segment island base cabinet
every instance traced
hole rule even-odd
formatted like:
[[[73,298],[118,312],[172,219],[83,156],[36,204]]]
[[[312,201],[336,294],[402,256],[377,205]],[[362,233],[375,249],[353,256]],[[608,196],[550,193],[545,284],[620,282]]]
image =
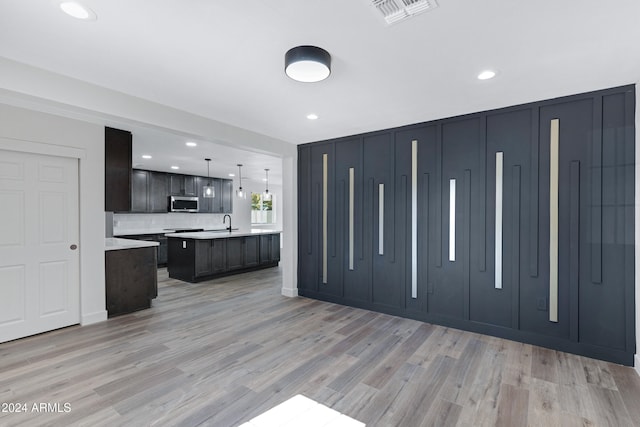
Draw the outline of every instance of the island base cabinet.
[[[173,237],[169,237],[168,254],[168,277],[189,282],[197,282],[217,277],[277,266],[279,261],[279,234],[271,235],[245,236],[211,239],[192,239]],[[261,252],[263,237],[269,244],[269,259],[263,260]],[[277,252],[270,247],[275,243],[278,247]]]
[[[152,307],[151,302],[157,295],[157,277],[156,260],[157,252],[155,247],[116,250],[105,252],[105,278],[106,306],[109,317],[116,316]]]

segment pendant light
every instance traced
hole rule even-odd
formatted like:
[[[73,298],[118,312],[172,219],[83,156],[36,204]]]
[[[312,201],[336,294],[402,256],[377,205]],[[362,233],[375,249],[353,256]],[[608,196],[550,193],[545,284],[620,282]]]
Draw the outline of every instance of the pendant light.
[[[210,175],[209,177],[210,169],[209,170],[210,166],[211,159],[209,158],[204,158],[207,163],[207,177],[208,181],[207,185],[203,187],[203,197],[206,198],[214,198],[215,196],[215,189],[211,184]]]
[[[263,201],[270,201],[271,199],[271,194],[269,193],[268,184],[268,173],[269,169],[265,169],[266,177],[266,188],[264,193],[263,194]]]
[[[244,165],[240,164],[237,164],[239,171],[239,186],[237,191],[236,192],[237,197],[241,198],[246,199],[246,193],[243,189],[242,186],[242,182],[241,167]]]
[[[307,83],[316,82],[326,79],[331,74],[331,56],[327,51],[319,47],[306,45],[308,46],[298,46],[293,48],[286,52],[285,57],[285,73],[294,80]]]

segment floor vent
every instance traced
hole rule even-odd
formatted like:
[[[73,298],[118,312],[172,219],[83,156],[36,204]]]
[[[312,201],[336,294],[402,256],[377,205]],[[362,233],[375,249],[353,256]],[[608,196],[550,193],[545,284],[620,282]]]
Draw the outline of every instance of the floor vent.
[[[421,13],[438,7],[436,0],[372,0],[372,3],[383,16],[387,24],[393,24]]]

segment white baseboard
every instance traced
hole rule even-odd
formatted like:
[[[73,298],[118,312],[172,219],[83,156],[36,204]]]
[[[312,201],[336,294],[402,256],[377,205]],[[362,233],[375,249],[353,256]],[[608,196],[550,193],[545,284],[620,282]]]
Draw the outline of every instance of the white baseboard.
[[[298,295],[298,289],[296,288],[291,289],[287,288],[282,288],[281,294],[284,296],[289,297],[297,297]]]
[[[635,364],[634,362],[636,372],[640,375],[640,354],[636,354],[635,357]]]
[[[101,311],[87,314],[86,315],[82,315],[81,321],[81,325],[84,326],[105,321],[107,320],[108,316],[108,314],[106,310]]]

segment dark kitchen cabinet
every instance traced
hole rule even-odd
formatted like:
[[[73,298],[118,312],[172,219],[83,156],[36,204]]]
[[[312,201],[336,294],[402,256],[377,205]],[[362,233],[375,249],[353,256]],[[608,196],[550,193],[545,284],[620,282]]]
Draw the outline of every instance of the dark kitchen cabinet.
[[[151,302],[157,295],[156,249],[152,247],[105,251],[105,281],[106,307],[109,317],[120,315],[148,308],[151,306]]]
[[[218,274],[226,271],[226,257],[227,239],[212,239],[210,240],[194,240],[195,248],[195,276],[208,276]]]
[[[220,179],[221,193],[221,205],[220,210],[221,208],[221,213],[233,213],[233,181],[228,179]]]
[[[628,86],[320,142],[298,146],[298,292],[302,295],[503,337],[630,365],[635,351],[634,307],[634,125],[635,87]]]
[[[133,170],[131,173],[131,212],[140,213],[148,212],[148,199],[149,177],[149,172],[142,170]]]
[[[217,206],[219,203],[219,197],[220,193],[219,188],[215,183],[216,179],[212,178],[200,177],[195,177],[195,183],[197,190],[197,195],[199,199],[199,213],[217,213]],[[206,198],[203,196],[204,192],[204,187],[208,185],[214,186],[216,197],[212,198]]]
[[[189,196],[193,197],[199,195],[197,191],[196,182],[197,177],[189,175],[175,174],[167,174],[169,182],[169,195],[176,196]]]
[[[277,266],[280,259],[279,242],[279,234],[263,234],[257,235],[210,239],[184,239],[177,237],[168,238],[168,269],[169,277],[190,282],[195,282],[225,275]],[[263,262],[261,258],[261,251],[264,247],[271,258],[269,262]],[[265,241],[267,246],[262,246]]]
[[[167,182],[167,177],[166,173],[134,169],[131,174],[132,180],[131,212],[142,213],[162,213],[168,211]]]
[[[230,180],[218,178],[196,177],[195,184],[197,188],[197,194],[199,198],[199,212],[204,213],[232,213],[232,195],[233,191],[232,186],[232,181]],[[209,184],[214,188],[215,193],[215,197],[211,198],[207,198],[203,197],[203,187]]]
[[[252,267],[256,266],[260,264],[260,245],[259,240],[260,236],[248,236],[244,237],[240,237],[243,241],[243,267]]]
[[[150,171],[148,198],[148,211],[154,213],[161,213],[168,212],[167,180],[167,175],[164,173]]]
[[[236,270],[244,268],[244,247],[242,238],[232,238],[227,240],[227,262],[226,266],[227,270]]]
[[[259,235],[260,247],[260,264],[267,264],[280,261],[280,234],[269,234],[267,235]]]
[[[131,181],[132,159],[132,136],[131,132],[107,127],[105,127],[105,211],[110,212],[128,212],[131,208]]]

